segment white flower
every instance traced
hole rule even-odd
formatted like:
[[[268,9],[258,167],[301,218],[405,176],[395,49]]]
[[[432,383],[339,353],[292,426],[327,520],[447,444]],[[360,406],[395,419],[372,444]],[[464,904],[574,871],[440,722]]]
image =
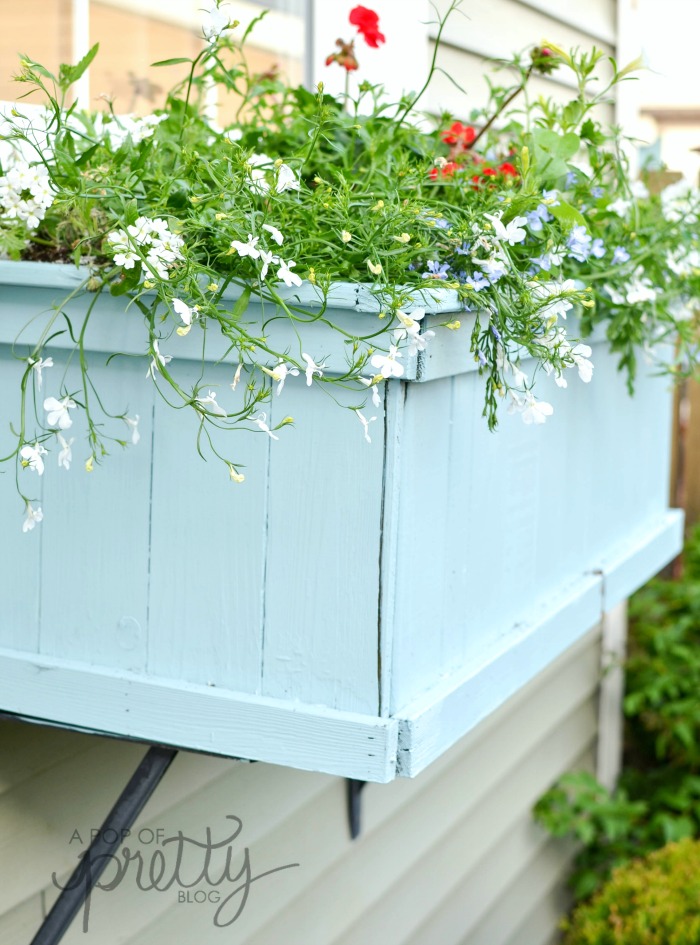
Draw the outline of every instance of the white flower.
[[[46,398],[43,405],[47,413],[47,423],[49,427],[57,427],[62,430],[69,428],[72,424],[72,419],[68,413],[69,409],[73,409],[77,406],[68,396],[59,401],[53,397]]]
[[[545,302],[540,309],[540,315],[548,317],[561,317],[565,319],[567,312],[573,308],[573,304],[566,295],[575,291],[575,280],[568,279],[563,282],[533,282],[527,283],[534,298]]]
[[[403,375],[405,367],[396,360],[401,357],[401,352],[398,351],[395,345],[391,345],[389,351],[388,355],[375,354],[372,358],[370,364],[375,367],[384,378],[399,377]]]
[[[158,340],[154,338],[153,345],[154,356],[147,372],[146,378],[150,375],[153,380],[155,380],[155,374],[159,364],[164,366],[172,360],[171,356],[161,354],[159,350]]]
[[[252,418],[252,420],[260,429],[262,431],[267,433],[271,439],[277,440],[280,438],[272,432],[266,422],[266,413],[262,412],[257,418]]]
[[[287,287],[291,287],[293,285],[298,286],[302,285],[302,279],[295,273],[291,272],[291,269],[296,266],[296,262],[293,259],[288,262],[279,259],[280,267],[278,271],[278,279],[284,282]]]
[[[580,379],[585,383],[589,383],[592,378],[594,365],[589,359],[592,353],[591,347],[582,343],[578,343],[570,352],[573,357]]]
[[[280,164],[277,177],[276,190],[279,194],[286,190],[300,190],[300,183],[298,177],[294,170],[286,164]]]
[[[273,370],[267,371],[273,380],[278,383],[276,394],[279,395],[283,389],[287,376],[299,376],[299,370],[288,365],[281,359],[278,364]]]
[[[252,193],[262,195],[268,192],[270,188],[265,176],[264,166],[273,164],[272,160],[269,156],[262,154],[252,154],[248,159],[250,178],[249,187]]]
[[[222,37],[226,37],[231,32],[230,27],[233,21],[232,15],[231,17],[225,7],[212,4],[209,8],[205,8],[202,12],[202,31],[207,41],[211,43]]]
[[[364,431],[364,437],[367,442],[371,444],[371,439],[369,433],[369,424],[377,419],[376,416],[374,416],[368,419],[358,410],[354,410],[363,427]]]
[[[180,317],[184,324],[188,326],[192,325],[192,319],[196,315],[195,310],[179,299],[175,298],[172,304],[176,314]]]
[[[230,386],[235,391],[238,383],[239,383],[243,366],[242,363],[239,363],[235,372],[233,381]]]
[[[231,248],[236,250],[241,257],[249,256],[252,258],[258,258],[260,255],[260,251],[255,247],[260,237],[253,237],[252,234],[248,234],[248,239],[246,243],[236,240],[231,242]]]
[[[43,520],[43,513],[41,508],[34,509],[30,503],[27,503],[25,517],[22,528],[22,531],[25,533],[33,529],[35,525]]]
[[[59,431],[57,435],[61,449],[58,455],[58,466],[69,470],[72,459],[72,450],[71,448],[74,438],[72,438],[68,441],[66,441]]]
[[[259,256],[263,264],[260,274],[261,281],[265,279],[270,265],[276,264],[279,261],[276,255],[270,251],[260,250]]]
[[[196,397],[196,403],[209,410],[209,412],[225,417],[227,416],[226,410],[216,402],[216,393],[210,389],[206,397]]]
[[[491,220],[497,239],[508,243],[512,246],[523,241],[527,237],[527,232],[524,228],[527,224],[527,218],[523,216],[517,216],[506,225],[505,227],[501,221],[501,212],[495,214],[483,214],[487,219]]]
[[[140,441],[140,434],[138,429],[139,415],[135,415],[133,419],[126,416],[121,417],[131,432],[131,441],[134,446]]]
[[[54,367],[54,363],[51,357],[45,359],[41,358],[35,360],[29,359],[32,370],[34,370],[37,376],[37,386],[39,390],[41,390],[42,384],[42,369],[47,368]]]
[[[323,376],[323,370],[325,367],[325,362],[321,363],[320,365],[316,364],[312,358],[307,353],[302,353],[302,358],[306,363],[307,366],[305,370],[307,387],[312,385],[314,375]]]
[[[552,405],[544,401],[537,401],[532,393],[528,391],[525,394],[524,399],[511,391],[511,404],[509,408],[509,413],[517,412],[521,413],[523,422],[528,425],[533,424],[543,424],[548,416],[553,415],[553,409]]]
[[[378,388],[377,384],[373,384],[373,379],[369,378],[361,377],[360,381],[364,383],[369,387],[371,387],[372,393],[372,402],[374,407],[377,408],[381,406],[381,399]]]
[[[640,180],[635,180],[630,186],[630,191],[633,197],[637,199],[645,199],[649,197],[649,191],[645,184]]]
[[[42,456],[49,452],[38,442],[32,446],[27,444],[21,448],[20,455],[22,458],[22,465],[36,471],[39,476],[43,474],[45,466]]]
[[[643,271],[640,267],[635,274],[635,280],[630,285],[626,294],[626,301],[630,304],[636,304],[648,301],[655,301],[658,292],[653,288],[649,279],[642,277]]]
[[[621,217],[626,217],[632,205],[630,200],[626,200],[622,198],[619,198],[607,206],[607,210]]]
[[[284,240],[282,233],[277,228],[272,225],[268,224],[263,224],[261,229],[268,231],[273,239],[277,245],[282,245]]]

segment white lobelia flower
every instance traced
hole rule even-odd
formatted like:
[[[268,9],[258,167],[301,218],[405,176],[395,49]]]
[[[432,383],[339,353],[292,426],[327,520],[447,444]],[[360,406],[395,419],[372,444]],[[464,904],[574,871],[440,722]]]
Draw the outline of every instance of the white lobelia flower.
[[[272,160],[269,156],[262,154],[253,154],[248,158],[248,162],[250,176],[249,187],[252,193],[260,195],[266,194],[270,188],[269,184],[266,179],[266,172],[264,168],[266,166],[272,165]]]
[[[159,364],[164,366],[172,360],[172,356],[165,355],[161,354],[159,349],[158,340],[154,338],[153,345],[154,356],[152,359],[146,377],[150,375],[153,380],[155,380],[155,375]]]
[[[202,31],[206,40],[212,43],[220,38],[225,37],[231,32],[230,28],[233,22],[233,17],[230,15],[225,6],[219,6],[215,3],[211,3],[209,7],[202,10]]]
[[[270,233],[271,237],[277,245],[282,245],[284,240],[282,233],[277,228],[272,225],[268,224],[263,224],[262,228]]]
[[[201,407],[205,408],[210,412],[224,417],[228,416],[226,410],[216,402],[216,393],[210,389],[206,397],[197,397],[195,400]]]
[[[62,430],[69,428],[72,424],[72,419],[69,414],[69,409],[75,408],[76,404],[68,396],[59,401],[55,397],[50,397],[45,399],[43,406],[47,413],[47,423],[49,427],[55,428],[57,427]]]
[[[131,432],[131,439],[132,445],[136,445],[140,439],[140,433],[138,429],[139,415],[135,415],[133,419],[126,416],[121,417]]]
[[[287,287],[302,285],[302,279],[295,273],[291,272],[291,269],[296,266],[296,262],[290,259],[288,263],[279,258],[280,267],[278,270],[278,279],[284,282]]]
[[[25,519],[22,526],[22,531],[25,533],[32,530],[35,526],[35,525],[43,520],[43,512],[41,508],[34,509],[30,503],[26,504]]]
[[[374,416],[368,419],[358,410],[354,410],[363,427],[365,440],[369,443],[371,443],[371,439],[369,433],[369,424],[377,419],[376,416]]]
[[[236,371],[234,375],[233,381],[230,386],[235,391],[241,377],[242,367],[244,366],[240,362],[237,367]]]
[[[308,387],[312,385],[314,375],[321,377],[323,376],[323,371],[325,368],[325,362],[322,362],[320,365],[315,363],[313,359],[306,353],[302,353],[302,358],[306,363],[305,376],[306,374],[306,383]]]
[[[54,363],[52,357],[45,358],[47,359],[39,358],[35,360],[30,358],[29,363],[32,369],[37,374],[37,386],[38,390],[41,390],[42,384],[42,373],[43,369],[53,367]]]
[[[501,212],[494,214],[484,214],[485,217],[491,221],[494,229],[496,238],[501,241],[506,242],[512,246],[525,240],[528,232],[524,228],[528,222],[526,217],[522,216],[517,216],[506,225],[505,227],[501,220]]]
[[[57,436],[61,449],[58,455],[58,466],[69,470],[72,459],[72,450],[71,448],[74,438],[66,441],[59,431]]]
[[[174,311],[181,319],[185,325],[190,326],[194,317],[196,317],[196,309],[189,306],[186,303],[179,299],[175,298],[172,303]]]
[[[381,406],[381,399],[378,388],[377,384],[374,384],[372,378],[360,377],[360,381],[367,385],[369,387],[371,387],[372,393],[372,402],[374,407],[377,408]]]
[[[279,395],[283,389],[287,376],[299,376],[299,370],[286,364],[282,358],[273,370],[264,369],[274,381],[278,383],[276,394]]]
[[[241,257],[249,256],[252,258],[258,258],[260,255],[260,250],[255,247],[259,240],[259,237],[253,237],[252,234],[248,234],[248,239],[246,243],[236,240],[232,241],[230,245]]]
[[[523,398],[511,391],[510,390],[511,402],[509,409],[509,413],[520,412],[524,423],[528,425],[534,424],[536,425],[543,424],[548,416],[553,415],[553,409],[552,405],[544,401],[537,401],[533,394],[528,390]]]
[[[270,265],[276,264],[279,260],[277,256],[272,251],[260,250],[259,256],[263,263],[260,275],[261,280],[265,280]]]
[[[280,438],[272,432],[269,427],[266,421],[268,416],[263,412],[257,417],[251,420],[258,426],[260,430],[267,433],[271,439],[277,440]]]
[[[578,343],[570,352],[574,360],[574,363],[578,370],[579,377],[585,383],[591,382],[594,366],[589,359],[592,353],[591,347],[582,343]]]
[[[405,367],[396,360],[402,356],[395,345],[391,345],[389,351],[388,355],[375,354],[370,361],[371,365],[376,368],[384,378],[399,377],[403,375]]]
[[[298,176],[292,168],[283,163],[279,166],[276,185],[276,191],[279,193],[289,190],[300,190],[300,184]]]
[[[22,466],[35,470],[40,477],[43,474],[45,466],[42,456],[47,454],[48,451],[38,442],[33,446],[26,444],[20,451],[20,455],[22,459]]]

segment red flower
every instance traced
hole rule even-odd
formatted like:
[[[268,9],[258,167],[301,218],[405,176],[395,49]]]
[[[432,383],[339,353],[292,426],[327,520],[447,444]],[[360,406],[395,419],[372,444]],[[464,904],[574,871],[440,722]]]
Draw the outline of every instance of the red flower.
[[[339,47],[339,52],[331,54],[325,59],[326,67],[335,62],[345,68],[348,72],[358,69],[358,63],[354,53],[354,42],[346,43],[342,40],[338,39],[335,44]]]
[[[377,13],[361,5],[356,7],[350,12],[349,19],[350,23],[358,28],[358,30],[370,47],[378,48],[379,44],[385,42],[385,36],[379,30],[379,18]]]
[[[514,166],[514,165],[508,162],[503,162],[499,167],[499,171],[503,174],[509,176],[515,177],[519,176],[518,172]]]
[[[442,167],[441,172],[444,177],[449,177],[454,175],[455,171],[459,169],[459,165],[454,162],[448,162]],[[429,177],[433,180],[437,180],[440,172],[436,166],[429,171]]]
[[[491,168],[485,168],[482,172],[481,176],[497,176],[497,172],[495,169]]]
[[[454,122],[449,129],[442,132],[441,137],[443,142],[449,145],[455,145],[459,144],[465,148],[472,144],[475,139],[476,135],[474,128],[470,126],[466,126],[459,122]]]

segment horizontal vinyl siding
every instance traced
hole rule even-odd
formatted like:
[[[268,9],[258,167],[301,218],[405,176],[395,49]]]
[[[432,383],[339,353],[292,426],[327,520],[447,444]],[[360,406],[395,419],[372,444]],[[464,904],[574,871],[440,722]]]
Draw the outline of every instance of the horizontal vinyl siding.
[[[615,0],[597,0],[589,5],[581,0],[571,0],[567,3],[517,0],[470,0],[450,16],[442,35],[442,43],[437,62],[442,71],[435,76],[429,92],[430,109],[436,113],[446,111],[465,118],[471,110],[486,105],[488,90],[483,74],[490,71],[489,60],[506,58],[547,40],[566,49],[578,47],[588,50],[595,46],[607,55],[615,55]],[[563,68],[548,76],[535,76],[529,85],[531,99],[541,96],[560,102],[570,101],[576,87],[574,77]],[[508,72],[498,72],[490,76],[497,84],[508,85],[514,80]],[[614,117],[613,107],[600,106],[598,114],[601,120],[612,121]],[[437,7],[442,14],[447,10],[449,0],[438,0]],[[432,54],[436,32],[434,26],[430,29]],[[601,76],[609,75],[609,67],[601,66]]]
[[[301,865],[266,878],[251,887],[250,899],[240,919],[228,932],[211,925],[212,906],[178,904],[175,890],[159,894],[140,892],[127,880],[116,891],[94,893],[88,935],[82,933],[79,920],[64,938],[64,945],[214,945],[229,940],[244,945],[442,945],[547,945],[563,902],[563,873],[572,851],[547,837],[531,822],[531,804],[565,768],[590,760],[594,750],[600,633],[592,632],[416,779],[365,787],[362,797],[362,835],[354,844],[348,839],[343,780],[261,764],[247,764],[185,753],[179,755],[137,824],[201,837],[207,824],[222,838],[226,813],[240,816],[245,827],[234,850],[234,865],[244,845],[249,847],[253,874],[296,861]],[[68,843],[72,830],[98,826],[144,751],[141,746],[7,722],[0,724],[0,862],[11,865],[0,887],[0,941],[9,945],[26,945],[56,893],[49,880],[54,869],[65,879],[80,848]]]

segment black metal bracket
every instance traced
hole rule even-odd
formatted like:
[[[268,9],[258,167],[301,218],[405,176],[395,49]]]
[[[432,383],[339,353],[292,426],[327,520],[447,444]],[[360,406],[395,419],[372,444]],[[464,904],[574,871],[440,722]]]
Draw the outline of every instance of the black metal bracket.
[[[366,782],[353,779],[346,779],[347,799],[347,809],[350,835],[352,840],[356,840],[361,831],[361,794],[362,790],[365,786]]]
[[[130,828],[155,790],[177,753],[177,749],[155,746],[151,746],[106,818],[99,832],[84,855],[29,945],[58,945],[80,909],[85,905],[84,926],[89,914],[89,897],[112,855],[122,842],[123,832]]]

